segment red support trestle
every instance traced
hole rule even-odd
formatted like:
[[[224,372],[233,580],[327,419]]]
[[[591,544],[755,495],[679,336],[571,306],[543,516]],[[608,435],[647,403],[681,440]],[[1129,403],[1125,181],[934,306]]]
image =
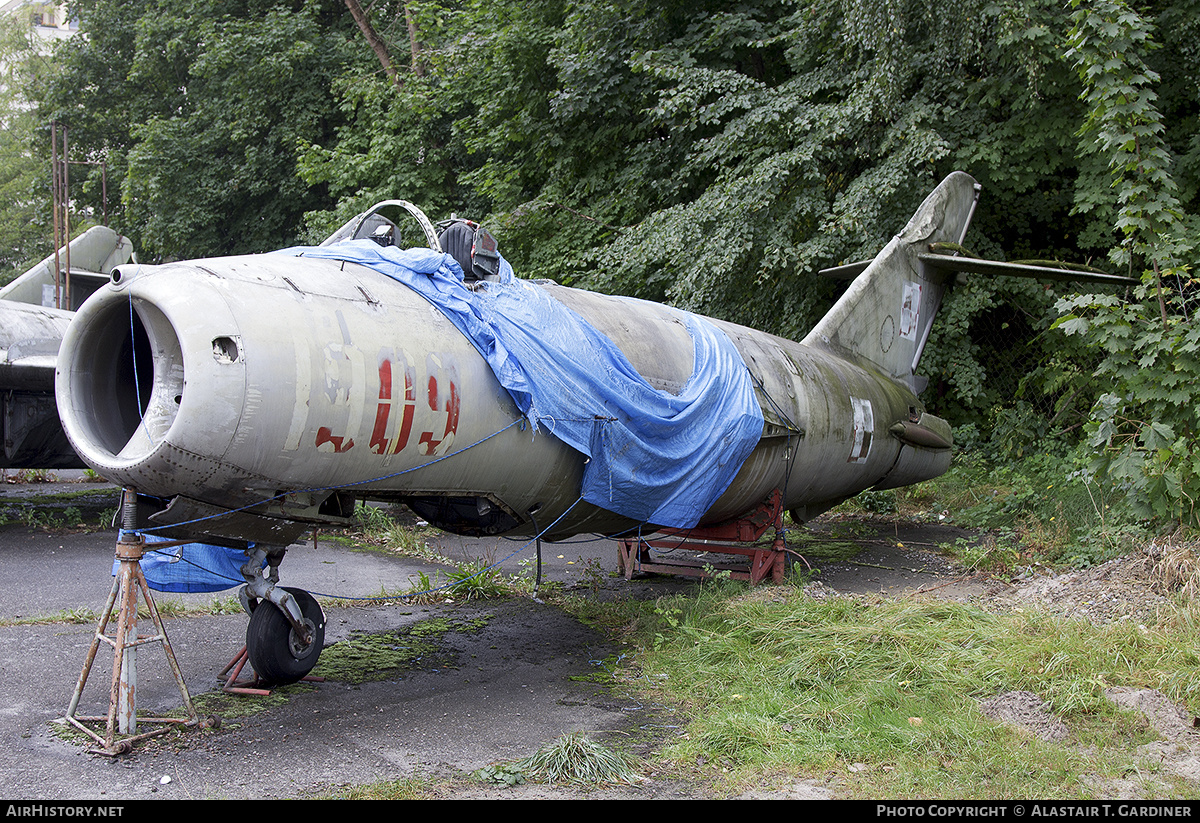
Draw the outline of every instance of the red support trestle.
[[[714,572],[728,573],[733,579],[749,580],[754,585],[769,579],[777,584],[785,579],[787,553],[782,525],[783,509],[781,491],[775,490],[755,509],[734,519],[711,525],[689,529],[662,529],[647,539],[638,535],[618,539],[618,569],[629,580],[635,572],[653,572],[704,578],[713,576]],[[678,550],[744,556],[749,560],[745,563],[715,563],[684,559],[665,558],[651,559],[651,549],[661,552]],[[755,544],[773,526],[777,532],[770,547]]]

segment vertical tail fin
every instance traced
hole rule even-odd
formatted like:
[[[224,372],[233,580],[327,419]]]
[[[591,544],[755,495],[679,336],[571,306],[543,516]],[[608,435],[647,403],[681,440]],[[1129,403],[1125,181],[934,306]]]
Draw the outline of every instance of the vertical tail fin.
[[[908,224],[872,261],[803,341],[806,345],[822,346],[865,359],[891,376],[921,391],[914,374],[944,292],[947,274],[924,263],[917,255],[927,251],[931,243],[961,243],[971,220],[981,186],[965,172],[953,172],[927,197]]]

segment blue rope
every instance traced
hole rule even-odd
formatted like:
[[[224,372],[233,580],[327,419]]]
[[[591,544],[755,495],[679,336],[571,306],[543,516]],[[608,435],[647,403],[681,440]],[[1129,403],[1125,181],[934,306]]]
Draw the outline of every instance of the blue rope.
[[[499,560],[484,568],[478,570],[474,573],[455,582],[421,591],[402,593],[388,596],[368,597],[352,597],[320,592],[310,592],[317,596],[355,602],[382,602],[398,599],[405,599],[438,592],[462,585],[475,578],[499,567],[505,562],[525,551],[554,527],[583,500],[582,495],[548,526],[533,537],[528,539],[524,545]],[[235,583],[243,583],[244,579],[231,577],[211,570],[189,560],[180,553],[167,549],[149,549],[144,553],[176,556],[176,560],[183,562],[217,577]]]
[[[138,372],[136,349],[136,339],[134,310],[131,291],[128,295],[128,300],[130,323],[130,335],[132,367],[135,387],[135,399],[138,407],[139,421],[148,439],[153,445],[154,441],[144,420],[144,409],[141,402],[140,387]]]
[[[411,472],[426,468],[458,455],[495,437],[507,430],[523,422],[523,418],[514,421],[476,442],[422,465],[372,478],[339,485],[294,490],[278,494],[253,503],[191,520],[178,523],[143,528],[140,532],[151,532],[199,523],[251,509],[294,494],[314,493],[344,489],[371,483],[379,482],[401,476]]]

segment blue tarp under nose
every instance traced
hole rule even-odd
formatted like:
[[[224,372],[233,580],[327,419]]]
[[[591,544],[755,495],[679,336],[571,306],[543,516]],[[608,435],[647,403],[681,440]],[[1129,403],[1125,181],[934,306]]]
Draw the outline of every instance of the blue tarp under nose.
[[[201,543],[189,543],[156,550],[153,545],[169,539],[152,535],[143,535],[146,542],[145,553],[139,562],[148,587],[157,591],[180,593],[203,593],[216,592],[242,585],[245,581],[241,569],[247,559],[245,551]],[[114,577],[119,571],[120,560],[114,560],[112,570]]]

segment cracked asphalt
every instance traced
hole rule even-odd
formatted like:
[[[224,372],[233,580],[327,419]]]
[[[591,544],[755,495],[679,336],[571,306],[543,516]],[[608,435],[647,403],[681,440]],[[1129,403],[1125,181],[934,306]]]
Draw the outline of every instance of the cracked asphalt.
[[[528,598],[424,605],[375,600],[382,592],[405,591],[424,574],[433,579],[448,568],[390,554],[357,550],[331,539],[293,545],[281,567],[281,582],[317,593],[326,613],[326,649],[362,634],[402,633],[418,624],[449,626],[424,653],[403,669],[360,683],[330,679],[279,689],[269,698],[220,695],[220,674],[245,642],[246,616],[240,613],[171,618],[174,602],[202,608],[237,591],[189,595],[154,593],[187,690],[206,719],[213,706],[222,723],[218,729],[181,729],[135,744],[130,753],[114,757],[92,753],[80,734],[64,734],[63,722],[96,631],[95,622],[63,622],[65,614],[101,611],[111,589],[116,530],[84,533],[26,524],[14,512],[30,495],[83,491],[91,485],[58,483],[3,487],[9,522],[0,526],[0,561],[9,585],[0,588],[0,684],[0,772],[7,784],[0,794],[13,800],[84,800],[288,798],[335,791],[340,787],[421,775],[452,775],[528,755],[542,744],[574,730],[632,735],[649,720],[645,708],[592,682],[605,661],[620,653],[609,640],[558,609]],[[544,578],[569,586],[595,580],[599,562],[615,569],[616,549],[607,540],[543,546]],[[184,703],[160,642],[138,650],[136,700],[139,713],[177,714]],[[449,536],[438,550],[456,560],[504,560],[505,571],[516,572],[535,550],[513,541],[472,541]],[[107,715],[112,663],[111,647],[101,644],[75,715],[101,717]],[[118,490],[95,483],[95,495],[120,499]],[[143,617],[138,631],[151,634],[153,622]],[[141,722],[139,733],[159,727]]]

